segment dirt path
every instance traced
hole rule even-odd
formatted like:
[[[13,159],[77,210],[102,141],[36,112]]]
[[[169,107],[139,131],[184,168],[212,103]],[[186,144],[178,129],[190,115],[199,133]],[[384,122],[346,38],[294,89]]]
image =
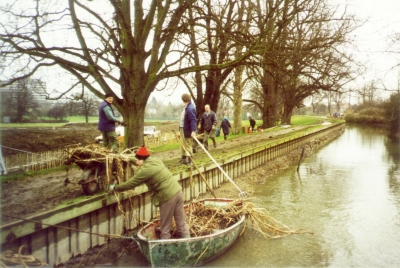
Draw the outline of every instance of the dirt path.
[[[6,215],[27,217],[52,209],[77,197],[84,197],[81,187],[77,183],[83,172],[79,169],[74,169],[68,172],[64,171],[55,172],[50,174],[33,176],[23,180],[18,180],[2,183],[1,198],[1,212]],[[300,127],[294,128],[281,128],[272,134],[266,133],[249,134],[245,136],[234,138],[230,137],[227,141],[219,141],[216,149],[209,145],[211,155],[216,152],[228,153],[233,150],[236,151],[240,148],[250,148],[285,133],[300,129]],[[181,156],[179,149],[169,151],[160,153],[154,153],[153,155],[164,160],[172,160],[169,162],[178,162]],[[170,131],[178,123],[170,123],[158,128]],[[15,219],[3,216],[1,222],[2,225],[16,220]],[[193,158],[206,157],[204,152],[200,150]],[[38,131],[34,130],[30,135],[26,133],[26,137],[37,135]],[[64,183],[67,178],[71,183],[67,185]]]

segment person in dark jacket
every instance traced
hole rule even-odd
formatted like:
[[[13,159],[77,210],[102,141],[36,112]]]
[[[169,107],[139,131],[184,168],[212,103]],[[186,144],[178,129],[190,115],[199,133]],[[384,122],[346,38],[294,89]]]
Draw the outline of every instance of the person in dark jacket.
[[[251,131],[254,132],[256,122],[252,117],[248,117],[250,123]]]
[[[208,139],[211,138],[213,142],[214,148],[216,148],[215,133],[215,131],[217,123],[216,116],[214,112],[210,110],[210,106],[208,105],[209,104],[205,105],[205,111],[202,115],[199,124],[198,128],[202,131],[203,131],[204,135],[203,144],[206,150],[208,150]]]
[[[231,127],[230,122],[228,120],[227,116],[224,116],[222,121],[220,125],[221,129],[222,128],[224,135],[224,140],[226,140],[228,136],[230,131],[229,130]]]
[[[119,150],[119,143],[117,139],[117,135],[115,131],[116,128],[115,125],[116,122],[122,124],[124,123],[115,117],[114,112],[111,105],[113,101],[113,96],[108,93],[105,96],[105,100],[100,104],[99,111],[99,116],[98,129],[101,131],[102,135],[103,146],[107,148],[111,147],[111,150],[117,154]]]
[[[181,155],[182,157],[179,164],[185,164],[190,166],[192,165],[191,160],[191,156],[193,155],[193,151],[192,147],[193,139],[192,137],[196,135],[197,127],[196,118],[197,118],[196,114],[196,110],[194,106],[191,101],[191,96],[186,93],[182,95],[182,100],[184,104],[181,115],[179,123],[179,130],[180,132],[179,137],[181,141]]]
[[[147,185],[149,191],[153,191],[152,202],[155,206],[160,207],[161,232],[160,237],[162,239],[171,239],[172,219],[174,218],[179,233],[182,238],[190,238],[190,232],[186,221],[186,217],[184,209],[184,204],[182,188],[169,170],[159,158],[151,157],[146,147],[142,146],[136,153],[136,164],[139,168],[133,177],[121,184],[117,185],[111,184],[107,186],[108,192],[120,192],[133,189],[143,183]]]

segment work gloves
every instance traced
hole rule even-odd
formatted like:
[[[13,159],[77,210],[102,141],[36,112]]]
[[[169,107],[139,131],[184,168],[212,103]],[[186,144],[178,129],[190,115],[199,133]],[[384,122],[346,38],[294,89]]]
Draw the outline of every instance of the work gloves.
[[[106,191],[109,193],[113,193],[114,192],[115,184],[110,184],[106,186]]]
[[[216,126],[214,124],[212,127],[212,130],[215,130],[216,128]]]

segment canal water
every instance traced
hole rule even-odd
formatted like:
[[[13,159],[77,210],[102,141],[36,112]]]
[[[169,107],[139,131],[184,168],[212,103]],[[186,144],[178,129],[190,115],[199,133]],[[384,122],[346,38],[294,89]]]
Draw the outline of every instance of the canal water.
[[[301,162],[299,172],[297,172],[297,163],[273,177],[268,177],[265,183],[255,186],[254,201],[265,207],[273,218],[294,229],[302,228],[315,234],[297,234],[274,240],[267,240],[249,228],[224,255],[206,265],[206,267],[372,267],[400,267],[400,146],[394,144],[387,138],[384,129],[365,126],[347,125],[343,134],[320,148],[312,155]],[[117,267],[131,266],[148,268],[149,264],[142,254],[138,253],[120,258]]]
[[[270,178],[263,184],[257,185],[254,198],[268,210],[272,217],[293,228],[303,228],[315,234],[297,234],[274,240],[266,240],[253,231],[249,230],[239,238],[232,248],[218,259],[206,265],[208,267],[289,267],[297,266],[318,267],[400,267],[400,148],[389,140],[382,129],[363,126],[347,125],[345,133],[318,150],[314,155],[302,161],[299,172],[296,171],[297,166],[293,166],[274,177]]]

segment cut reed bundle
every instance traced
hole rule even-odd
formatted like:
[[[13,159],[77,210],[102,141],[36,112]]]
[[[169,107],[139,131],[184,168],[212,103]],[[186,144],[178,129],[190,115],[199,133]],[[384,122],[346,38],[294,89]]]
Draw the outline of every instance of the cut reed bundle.
[[[291,234],[312,233],[301,229],[292,229],[270,216],[266,209],[258,206],[248,200],[235,200],[226,205],[217,207],[210,205],[205,205],[200,202],[194,201],[189,204],[186,210],[186,218],[192,237],[195,237],[210,234],[219,229],[225,229],[237,222],[241,216],[245,216],[250,220],[252,228],[259,233],[266,239],[274,239],[283,237]]]

